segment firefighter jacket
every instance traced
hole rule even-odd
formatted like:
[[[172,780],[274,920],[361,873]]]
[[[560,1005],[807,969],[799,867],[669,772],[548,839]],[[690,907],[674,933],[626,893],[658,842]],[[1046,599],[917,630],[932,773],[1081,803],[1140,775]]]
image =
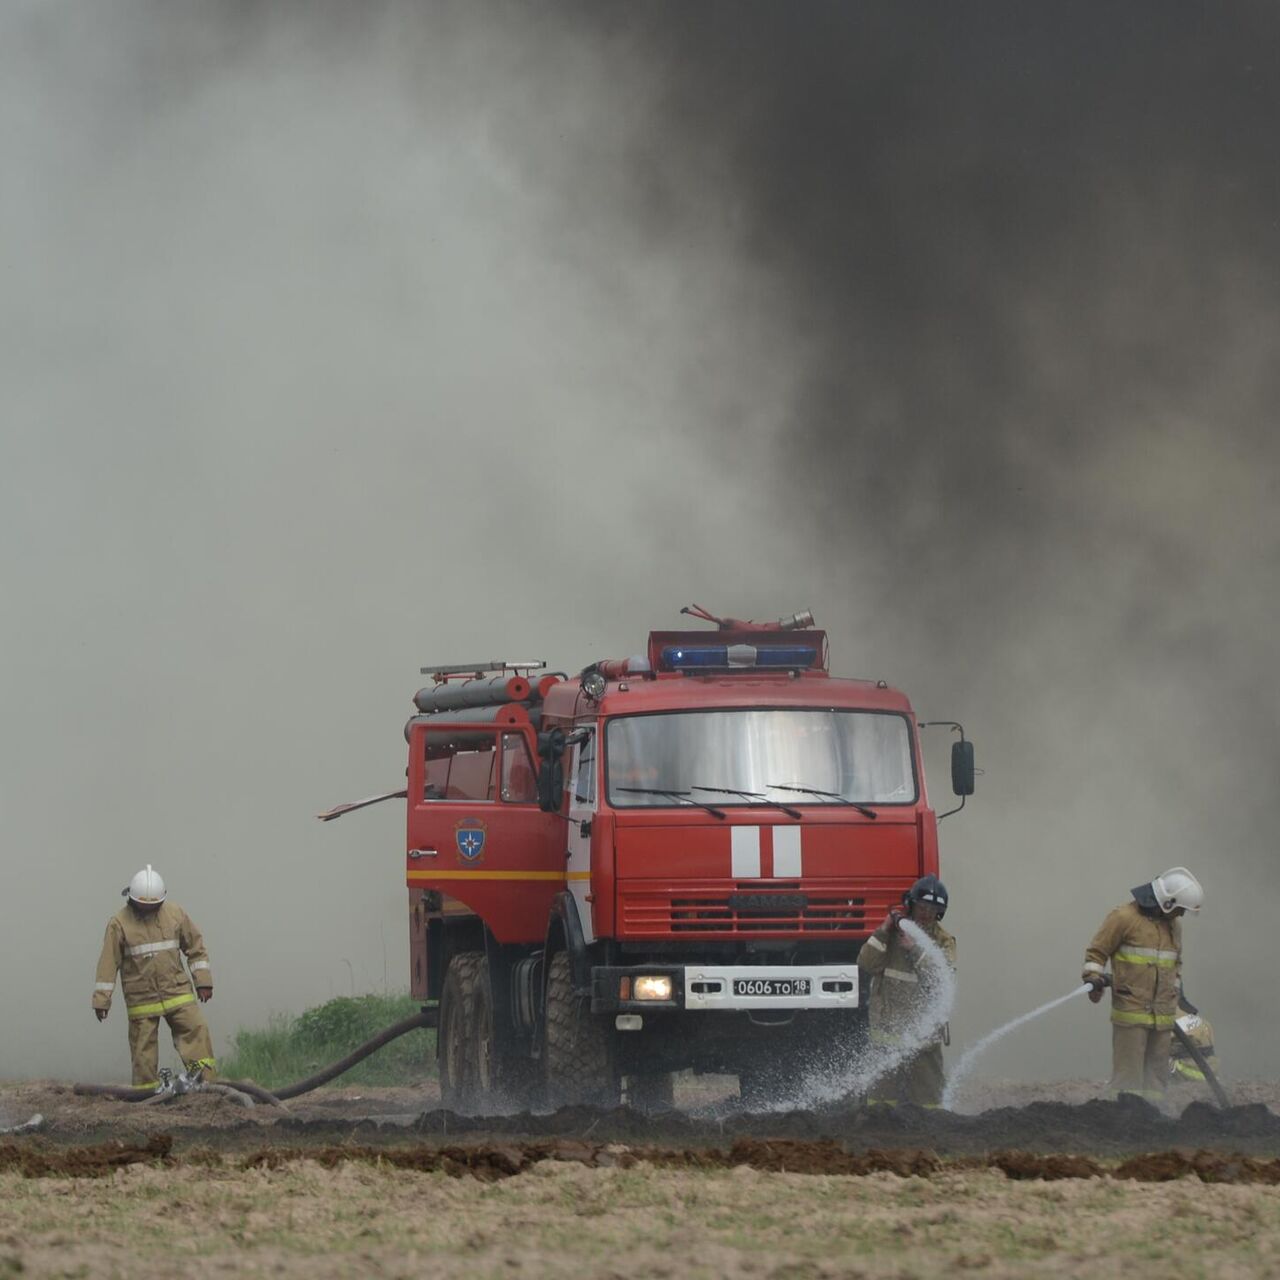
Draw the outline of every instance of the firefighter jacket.
[[[858,967],[871,976],[868,1015],[873,1043],[894,1044],[928,1002],[928,962],[923,960],[920,946],[904,947],[901,932],[886,921],[865,941],[858,954]],[[955,968],[956,946],[954,937],[935,922],[924,931],[939,946],[951,968]]]
[[[1174,917],[1142,910],[1136,902],[1129,902],[1110,911],[1086,951],[1082,979],[1086,982],[1102,975],[1109,960],[1112,968],[1112,1023],[1171,1029],[1177,1016],[1181,977],[1181,922]]]
[[[108,923],[97,971],[92,1003],[95,1009],[109,1009],[118,971],[129,1018],[160,1016],[196,1000],[192,979],[199,988],[213,988],[209,959],[200,931],[182,908],[167,900],[155,911],[144,915],[127,904]],[[186,955],[191,977],[181,961]]]

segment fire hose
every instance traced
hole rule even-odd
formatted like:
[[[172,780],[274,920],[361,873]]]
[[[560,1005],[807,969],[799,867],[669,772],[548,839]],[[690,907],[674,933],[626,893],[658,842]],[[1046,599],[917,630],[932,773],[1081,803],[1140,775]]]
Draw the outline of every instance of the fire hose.
[[[1231,1104],[1229,1098],[1206,1057],[1188,1034],[1175,1022],[1173,1028],[1173,1033],[1190,1056],[1209,1084],[1220,1107],[1227,1110]]]
[[[251,1080],[219,1080],[207,1083],[200,1079],[201,1069],[175,1076],[162,1070],[160,1086],[139,1088],[77,1082],[72,1091],[79,1096],[104,1096],[132,1103],[153,1103],[167,1101],[186,1092],[214,1092],[228,1096],[233,1094],[243,1099],[240,1105],[254,1105],[254,1100],[278,1106],[287,1100],[311,1091],[344,1073],[392,1041],[413,1030],[434,1025],[436,1010],[423,1010],[392,1025],[358,1047],[345,1057],[304,1079],[274,1091],[269,1091]]]

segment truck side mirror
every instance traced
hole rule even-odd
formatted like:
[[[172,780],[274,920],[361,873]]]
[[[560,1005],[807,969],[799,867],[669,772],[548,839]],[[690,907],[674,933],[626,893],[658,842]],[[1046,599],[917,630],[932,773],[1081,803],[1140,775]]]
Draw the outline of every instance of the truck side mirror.
[[[563,753],[565,748],[565,734],[560,728],[538,734],[537,743],[540,760],[538,769],[537,790],[539,808],[545,812],[556,812],[560,809],[561,797],[564,787]]]
[[[973,742],[966,740],[961,740],[952,743],[951,762],[952,788],[957,796],[965,797],[975,794],[975,763]]]

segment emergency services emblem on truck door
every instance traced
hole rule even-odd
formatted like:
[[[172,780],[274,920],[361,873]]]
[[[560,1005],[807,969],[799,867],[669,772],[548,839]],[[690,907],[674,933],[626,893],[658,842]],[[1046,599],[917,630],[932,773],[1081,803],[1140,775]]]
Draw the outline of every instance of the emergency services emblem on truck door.
[[[455,825],[455,842],[460,859],[470,863],[478,862],[483,854],[486,841],[486,825],[483,820],[472,817],[465,817]]]

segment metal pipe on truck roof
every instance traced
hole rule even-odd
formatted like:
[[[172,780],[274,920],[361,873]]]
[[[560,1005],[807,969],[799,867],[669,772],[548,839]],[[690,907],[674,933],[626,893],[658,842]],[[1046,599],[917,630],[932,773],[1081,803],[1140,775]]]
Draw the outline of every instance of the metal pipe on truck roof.
[[[469,680],[457,683],[447,683],[421,689],[414,695],[414,703],[422,713],[432,713],[524,701],[530,697],[530,683],[525,677],[502,675]]]

